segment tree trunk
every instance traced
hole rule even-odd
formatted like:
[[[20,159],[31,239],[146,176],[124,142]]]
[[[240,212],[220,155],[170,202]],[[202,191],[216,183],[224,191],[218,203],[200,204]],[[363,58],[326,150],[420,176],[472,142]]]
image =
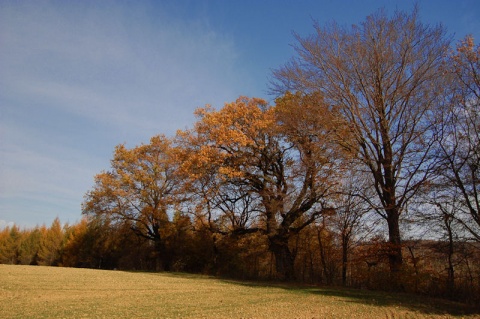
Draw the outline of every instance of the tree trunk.
[[[342,285],[345,286],[346,286],[347,277],[348,257],[348,245],[349,239],[347,235],[343,234],[342,237]]]
[[[401,282],[401,273],[403,262],[402,250],[401,243],[401,238],[399,224],[399,213],[398,208],[395,208],[387,210],[387,220],[389,232],[389,240],[388,255],[392,287],[395,290],[403,290],[403,286]]]
[[[167,247],[165,242],[158,232],[154,239],[155,257],[155,270],[158,271],[169,271],[171,270],[172,260],[172,254]]]
[[[415,247],[411,246],[408,246],[408,248],[410,255],[412,259],[412,263],[414,267],[415,274],[414,287],[414,292],[417,293],[418,291],[419,276],[418,265],[418,260],[414,253],[413,248]]]
[[[448,297],[452,298],[454,296],[455,286],[455,277],[453,260],[454,250],[454,241],[452,227],[451,223],[453,219],[452,217],[446,214],[444,217],[444,221],[448,236],[448,252],[447,254],[448,260],[447,275],[448,273],[447,282],[447,291]]]
[[[154,242],[155,252],[155,257],[154,255],[155,261],[155,271],[161,271],[166,270],[165,267],[163,260],[164,256],[165,248],[163,242],[160,238],[155,238]]]
[[[317,228],[317,237],[319,246],[319,250],[321,259],[321,262],[323,270],[323,274],[326,280],[327,284],[331,284],[332,283],[332,279],[330,273],[327,262],[327,258],[323,241],[322,234],[323,227],[321,228]]]
[[[294,266],[295,255],[291,252],[288,246],[288,237],[284,236],[276,235],[269,238],[269,245],[270,249],[274,255],[275,259],[276,271],[281,280],[290,281],[295,279]]]

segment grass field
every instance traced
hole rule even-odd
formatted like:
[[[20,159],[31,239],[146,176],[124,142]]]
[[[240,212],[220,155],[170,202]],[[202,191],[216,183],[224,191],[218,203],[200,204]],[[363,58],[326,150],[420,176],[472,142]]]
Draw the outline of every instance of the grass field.
[[[0,265],[0,318],[463,318],[480,318],[480,313],[474,314],[461,305],[453,303],[407,295],[341,289],[258,284],[229,281],[202,276],[182,274],[149,273],[29,266]]]

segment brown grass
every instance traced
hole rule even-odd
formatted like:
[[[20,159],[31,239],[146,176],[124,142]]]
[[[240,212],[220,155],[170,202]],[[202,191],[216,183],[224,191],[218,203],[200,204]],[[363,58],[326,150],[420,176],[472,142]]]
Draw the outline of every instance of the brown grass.
[[[480,315],[472,312],[462,305],[408,295],[390,294],[352,290],[310,287],[295,287],[283,285],[268,285],[228,281],[202,276],[181,274],[149,273],[29,266],[0,265],[0,318],[7,318],[455,318],[478,318]]]

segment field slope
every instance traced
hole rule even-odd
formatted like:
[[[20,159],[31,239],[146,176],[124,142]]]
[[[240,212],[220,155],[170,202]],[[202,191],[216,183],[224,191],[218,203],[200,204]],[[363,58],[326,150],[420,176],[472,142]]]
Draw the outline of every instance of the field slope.
[[[147,273],[47,267],[0,265],[0,318],[7,318],[456,318],[478,318],[479,314],[470,313],[460,305],[408,295],[396,295],[343,289],[294,287],[278,285],[265,285],[227,281],[208,277],[182,274]]]

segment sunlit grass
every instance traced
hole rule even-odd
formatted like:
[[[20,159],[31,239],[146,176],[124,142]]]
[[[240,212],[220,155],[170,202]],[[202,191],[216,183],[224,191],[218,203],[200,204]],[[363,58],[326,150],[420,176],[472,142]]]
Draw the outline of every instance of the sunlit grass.
[[[246,283],[216,279],[204,276],[180,274],[149,273],[46,267],[0,265],[0,318],[7,318],[454,318],[475,318],[479,315],[464,313],[468,310],[460,305],[406,295],[396,295],[353,290]]]

